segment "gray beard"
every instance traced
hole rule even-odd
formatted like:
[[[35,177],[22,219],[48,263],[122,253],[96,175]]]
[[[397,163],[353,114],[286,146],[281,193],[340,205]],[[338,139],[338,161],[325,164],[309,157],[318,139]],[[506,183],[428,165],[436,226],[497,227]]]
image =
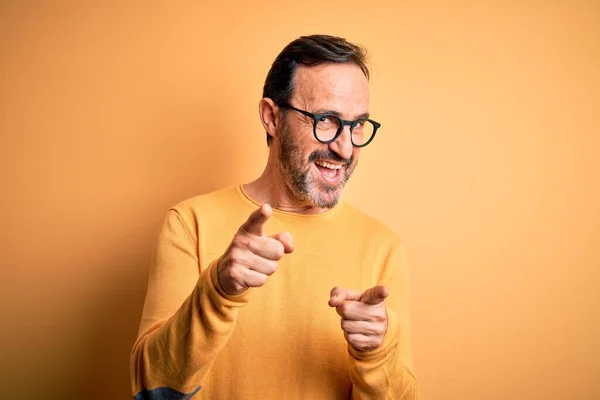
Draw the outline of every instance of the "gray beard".
[[[306,163],[302,158],[300,148],[294,141],[292,136],[285,125],[281,128],[279,144],[279,163],[282,174],[288,187],[297,198],[303,202],[322,208],[333,208],[338,202],[342,194],[342,190],[354,169],[356,165],[346,161],[347,165],[344,167],[342,179],[339,185],[328,185],[315,178],[310,175],[310,164],[314,159],[319,158],[329,159],[337,161],[343,160],[335,153],[324,151],[313,152]],[[321,154],[330,154],[326,157],[318,157],[319,152]]]

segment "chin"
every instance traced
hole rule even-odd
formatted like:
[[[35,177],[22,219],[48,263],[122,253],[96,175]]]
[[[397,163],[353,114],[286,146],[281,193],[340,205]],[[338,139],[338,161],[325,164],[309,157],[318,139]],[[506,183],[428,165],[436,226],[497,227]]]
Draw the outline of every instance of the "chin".
[[[325,189],[321,187],[313,189],[309,191],[308,196],[309,200],[315,205],[321,208],[332,208],[339,202],[342,193],[343,185],[340,185],[340,187],[332,188],[330,187]]]

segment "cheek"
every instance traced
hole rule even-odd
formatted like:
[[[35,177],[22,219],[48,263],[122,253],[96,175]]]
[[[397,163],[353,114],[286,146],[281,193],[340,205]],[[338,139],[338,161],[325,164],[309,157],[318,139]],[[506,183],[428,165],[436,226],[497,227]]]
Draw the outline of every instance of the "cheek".
[[[304,121],[294,121],[289,124],[289,132],[295,139],[297,143],[301,143],[308,142],[312,139],[314,139],[313,128],[312,122],[308,123]]]
[[[313,136],[309,137],[305,137],[299,144],[299,149],[301,153],[302,159],[306,162],[308,162],[309,157],[313,152],[318,151],[327,151],[327,145],[324,145],[315,140]]]
[[[297,157],[301,157],[302,160],[307,161],[311,153],[322,148],[322,146],[314,137],[312,130],[312,125],[310,128],[306,125],[294,125],[290,130],[289,134],[291,134],[294,139],[295,147],[299,154],[296,154]]]
[[[310,154],[315,151],[323,147],[323,145],[317,141],[311,133],[303,136],[299,141],[299,142],[303,157],[304,156],[306,160]]]

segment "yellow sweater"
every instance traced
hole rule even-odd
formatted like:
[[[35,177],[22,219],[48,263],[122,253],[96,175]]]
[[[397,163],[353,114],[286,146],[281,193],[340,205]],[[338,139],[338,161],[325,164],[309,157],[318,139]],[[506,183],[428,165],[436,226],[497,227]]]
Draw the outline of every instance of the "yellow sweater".
[[[216,275],[216,260],[222,255],[239,227],[259,205],[246,195],[240,185],[190,199],[169,210],[158,240],[150,273],[148,289],[138,336],[131,355],[131,382],[135,399],[247,399],[258,400],[281,399],[417,399],[418,387],[413,373],[409,331],[408,274],[403,249],[397,238],[388,228],[343,201],[324,214],[302,215],[275,210],[266,225],[266,235],[287,231],[294,236],[295,251],[283,257],[276,271],[263,287],[253,288],[238,296],[230,296],[220,288]],[[388,309],[388,328],[383,345],[372,352],[359,352],[347,346],[336,310],[328,306],[330,290],[336,286],[362,291],[379,284],[389,287],[390,294],[386,301]]]

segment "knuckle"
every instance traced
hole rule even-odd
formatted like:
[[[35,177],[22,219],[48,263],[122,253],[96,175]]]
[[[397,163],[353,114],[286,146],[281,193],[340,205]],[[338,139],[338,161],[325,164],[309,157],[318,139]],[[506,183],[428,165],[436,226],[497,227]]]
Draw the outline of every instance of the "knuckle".
[[[240,262],[239,256],[236,252],[232,252],[229,254],[228,261],[229,266],[231,266],[238,265]]]
[[[281,242],[277,241],[276,240],[273,244],[273,250],[274,254],[277,259],[281,259],[284,256],[285,252],[284,246]]]
[[[277,260],[279,260],[284,257],[285,252],[285,248],[281,242],[275,239],[270,238],[270,239],[266,248],[270,250],[268,251],[273,253],[273,257]]]
[[[235,249],[232,249],[229,255],[229,257],[231,264],[240,264],[242,263],[244,258],[243,255],[243,251],[237,249],[237,248],[233,248]]]
[[[249,218],[244,224],[240,225],[240,226],[237,232],[240,235],[247,235],[248,233],[248,232],[247,228],[251,221]]]
[[[351,309],[352,308],[350,303],[346,302],[344,302],[338,306],[341,314],[346,315],[350,313]]]
[[[353,347],[361,351],[364,351],[366,346],[366,345],[362,338],[360,338],[355,336],[351,338]]]
[[[266,268],[267,270],[267,274],[270,275],[276,272],[277,268],[277,262],[273,261],[269,261],[267,264]]]
[[[385,325],[383,324],[376,324],[373,330],[376,335],[379,336],[383,335],[385,332]]]
[[[230,280],[237,282],[240,281],[241,277],[241,274],[238,269],[234,268],[230,268],[227,272],[227,276],[228,276]]]
[[[348,321],[342,318],[341,320],[340,318],[340,325],[342,330],[347,331],[348,329]]]
[[[257,282],[258,286],[262,286],[266,283],[267,279],[267,276],[262,274],[258,274],[260,275],[257,278]]]
[[[278,235],[278,240],[279,242],[283,241],[290,242],[291,240],[291,238],[289,234],[287,233],[282,233]]]
[[[386,322],[387,320],[387,313],[383,310],[375,315],[375,320],[379,322]]]
[[[234,283],[233,288],[234,286],[235,291],[238,292],[244,290],[246,287],[241,284],[237,283]]]
[[[233,246],[236,247],[247,248],[249,245],[249,239],[246,235],[237,233],[239,234],[234,235],[234,237],[232,241]]]

